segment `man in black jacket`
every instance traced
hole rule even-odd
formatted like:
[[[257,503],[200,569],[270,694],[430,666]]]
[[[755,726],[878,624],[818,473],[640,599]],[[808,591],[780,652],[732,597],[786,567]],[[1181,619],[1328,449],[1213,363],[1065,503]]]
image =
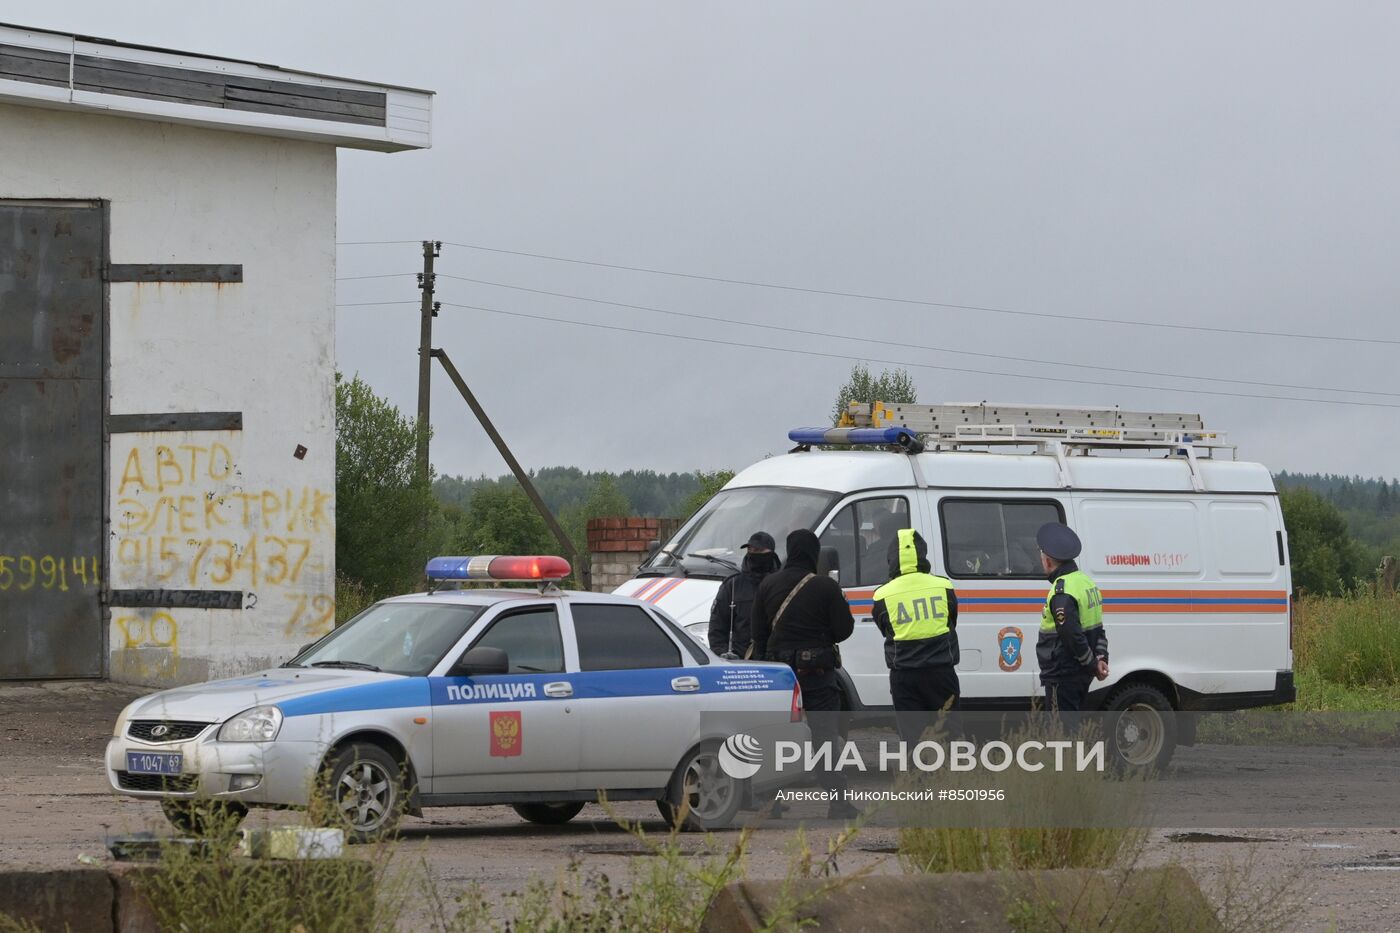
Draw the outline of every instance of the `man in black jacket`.
[[[750,658],[752,609],[759,585],[764,577],[778,569],[780,563],[775,553],[776,543],[769,533],[759,531],[754,533],[743,547],[746,551],[740,572],[732,575],[722,582],[712,605],[708,633],[708,645],[717,654],[730,659]]]
[[[796,671],[806,711],[817,714],[811,722],[814,744],[830,743],[833,764],[840,755],[838,719],[842,704],[837,671],[841,664],[837,644],[851,636],[855,624],[850,609],[838,582],[816,571],[821,544],[815,534],[806,529],[791,532],[787,538],[787,559],[782,569],[765,577],[758,589],[751,621],[754,657],[786,663]],[[823,774],[823,783],[833,795],[828,808],[828,819],[856,817],[859,811],[840,797],[846,786],[845,776],[832,769]]]

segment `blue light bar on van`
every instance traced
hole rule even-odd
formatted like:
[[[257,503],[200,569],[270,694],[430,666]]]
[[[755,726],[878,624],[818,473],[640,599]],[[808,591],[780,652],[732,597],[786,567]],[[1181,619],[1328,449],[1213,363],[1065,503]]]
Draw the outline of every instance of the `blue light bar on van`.
[[[816,444],[842,446],[865,445],[904,445],[915,440],[913,433],[906,428],[897,427],[881,428],[839,428],[808,427],[791,430],[788,435],[791,441],[798,444]]]

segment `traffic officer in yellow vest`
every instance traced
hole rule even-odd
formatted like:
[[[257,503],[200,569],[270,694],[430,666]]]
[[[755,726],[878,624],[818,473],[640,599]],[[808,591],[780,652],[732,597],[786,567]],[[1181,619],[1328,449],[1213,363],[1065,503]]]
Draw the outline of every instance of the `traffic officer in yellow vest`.
[[[890,673],[890,686],[900,737],[907,742],[917,742],[931,712],[956,707],[960,688],[956,669],[960,656],[957,632],[957,599],[950,580],[931,574],[926,543],[915,529],[900,528],[888,551],[891,580],[874,592],[873,621],[885,636],[885,654]]]
[[[1047,707],[1053,711],[1072,712],[1082,708],[1093,679],[1104,680],[1108,675],[1108,646],[1103,624],[1102,596],[1095,582],[1079,569],[1074,560],[1082,550],[1081,542],[1074,531],[1062,523],[1055,522],[1042,525],[1036,534],[1042,566],[1051,584],[1044,606],[1036,650]]]

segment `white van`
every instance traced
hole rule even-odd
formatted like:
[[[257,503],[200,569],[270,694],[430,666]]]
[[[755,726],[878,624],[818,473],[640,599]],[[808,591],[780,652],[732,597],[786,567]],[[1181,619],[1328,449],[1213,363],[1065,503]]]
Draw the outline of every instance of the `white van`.
[[[808,527],[820,536],[825,569],[833,564],[858,624],[843,648],[845,700],[851,710],[888,710],[891,703],[881,635],[871,620],[873,590],[888,580],[887,547],[897,528],[914,526],[928,542],[933,571],[954,581],[959,603],[960,678],[965,709],[1025,709],[1041,691],[1034,648],[1047,585],[1040,568],[1034,533],[1045,522],[1062,521],[1078,531],[1085,547],[1078,563],[1102,590],[1113,673],[1090,693],[1089,707],[1146,714],[1141,748],[1126,757],[1163,762],[1178,742],[1192,742],[1191,717],[1160,716],[1170,711],[1232,710],[1293,701],[1290,577],[1286,536],[1277,492],[1264,465],[1233,460],[1233,448],[1203,430],[1198,416],[1006,406],[880,406],[851,406],[857,428],[794,430],[795,451],[748,466],[703,507],[616,592],[652,602],[704,643],[715,589],[743,556],[739,547],[757,529],[772,533],[781,548],[788,531]]]

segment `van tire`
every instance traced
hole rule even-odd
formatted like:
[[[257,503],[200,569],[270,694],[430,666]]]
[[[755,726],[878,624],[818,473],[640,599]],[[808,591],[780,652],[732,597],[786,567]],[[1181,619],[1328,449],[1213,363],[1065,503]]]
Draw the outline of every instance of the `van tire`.
[[[719,764],[720,742],[707,742],[693,748],[682,758],[666,788],[666,796],[657,802],[660,815],[672,827],[678,827],[683,831],[707,832],[726,828],[733,822],[746,798],[746,782],[730,777]]]
[[[577,802],[543,803],[525,803],[512,805],[515,812],[526,821],[541,825],[561,825],[569,822],[582,810],[585,803]]]
[[[1165,769],[1177,747],[1177,724],[1174,708],[1169,698],[1157,687],[1142,682],[1131,682],[1116,689],[1104,703],[1103,709],[1108,713],[1106,725],[1109,761],[1122,769],[1155,771]]]

